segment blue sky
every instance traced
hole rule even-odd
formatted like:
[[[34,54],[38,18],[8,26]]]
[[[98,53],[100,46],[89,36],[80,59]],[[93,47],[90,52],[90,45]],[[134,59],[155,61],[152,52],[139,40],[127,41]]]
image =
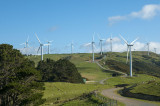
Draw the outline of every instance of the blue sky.
[[[147,42],[153,42],[152,49],[154,49],[153,45],[158,49],[160,49],[159,45],[160,39],[160,9],[159,11],[160,0],[16,0],[12,1],[7,0],[3,1],[1,0],[0,3],[0,43],[5,43],[12,44],[15,48],[20,49],[24,47],[24,46],[20,44],[26,41],[28,34],[29,36],[29,46],[37,48],[39,45],[34,33],[36,32],[41,42],[46,43],[47,40],[53,40],[51,47],[53,53],[65,53],[70,52],[70,47],[66,46],[73,41],[74,43],[74,52],[90,52],[86,50],[90,48],[84,49],[80,48],[80,46],[86,43],[91,42],[93,33],[99,33],[102,38],[109,38],[112,33],[112,37],[119,37],[119,33],[120,34],[129,41],[133,40],[137,37],[141,38],[137,41],[140,43],[139,47],[143,45]],[[143,11],[148,11],[148,7],[144,7],[148,5],[153,6],[153,11],[149,11],[149,15]],[[99,37],[95,36],[95,41],[98,45],[98,38]],[[116,50],[117,46],[114,51],[122,51],[120,50]],[[121,42],[122,46],[125,43]],[[143,50],[139,48],[138,50]],[[106,51],[109,49],[105,49]]]

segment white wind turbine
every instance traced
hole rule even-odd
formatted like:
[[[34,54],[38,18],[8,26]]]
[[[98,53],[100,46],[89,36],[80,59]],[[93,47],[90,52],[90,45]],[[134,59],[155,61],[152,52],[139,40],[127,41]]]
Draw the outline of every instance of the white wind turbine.
[[[156,53],[156,49],[158,48],[154,48],[154,52]]]
[[[73,40],[71,43],[71,55],[73,52]]]
[[[150,55],[149,51],[150,47],[149,49],[150,43],[149,42],[147,43],[148,49],[148,57]]]
[[[121,35],[120,36],[127,45],[127,59],[126,64],[128,61],[128,53],[130,53],[130,77],[132,77],[132,53],[131,48],[134,44],[139,38],[136,39],[129,44]]]
[[[41,48],[41,60],[43,60],[43,46],[47,46],[49,44],[42,44],[39,39],[37,35],[38,34],[35,34],[40,45],[37,52],[38,54],[38,52]]]
[[[100,53],[102,56],[103,53],[103,51],[102,48],[103,50],[102,46],[102,42],[106,39],[101,39],[98,33],[99,43],[101,49]]]
[[[95,45],[94,38],[94,34],[93,36],[91,44],[92,42],[92,52],[93,58],[92,56],[93,59],[93,63],[94,61],[94,51]]]
[[[25,45],[25,47],[24,47],[26,51],[26,55],[28,56],[28,50],[29,44],[28,43],[29,37],[28,35],[27,41],[25,43],[19,44],[21,45]]]
[[[47,41],[48,45],[48,54],[50,54],[50,46],[51,44],[49,43],[53,42],[53,40],[51,41]]]
[[[90,43],[88,43],[83,46],[90,46],[91,44],[92,48],[92,60],[94,63],[94,52],[95,46],[94,37],[93,35],[92,42]]]
[[[112,53],[112,34],[110,37],[110,47]]]

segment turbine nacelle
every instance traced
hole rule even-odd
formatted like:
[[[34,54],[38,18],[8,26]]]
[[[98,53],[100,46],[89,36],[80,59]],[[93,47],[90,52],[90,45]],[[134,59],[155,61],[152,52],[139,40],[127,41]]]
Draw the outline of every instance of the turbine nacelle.
[[[127,46],[133,46],[133,44],[127,44]]]

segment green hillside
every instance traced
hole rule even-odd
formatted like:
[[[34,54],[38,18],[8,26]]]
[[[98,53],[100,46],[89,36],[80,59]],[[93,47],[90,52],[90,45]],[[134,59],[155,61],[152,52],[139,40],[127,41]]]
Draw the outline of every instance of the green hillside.
[[[110,73],[107,73],[102,70],[98,65],[95,64],[97,63],[92,63],[92,55],[88,53],[82,53],[80,54],[71,54],[73,55],[67,54],[51,54],[47,55],[49,54],[44,55],[44,60],[48,58],[55,60],[61,59],[62,58],[66,58],[70,60],[71,62],[75,64],[79,72],[81,73],[82,77],[88,78],[86,79],[88,80],[95,81],[99,81],[106,78],[108,76],[110,76]],[[37,64],[40,60],[41,56],[30,56],[26,57],[28,58],[36,63],[36,66]],[[95,58],[100,58],[100,55],[99,54],[95,54]]]
[[[137,52],[132,52],[133,64],[133,73],[138,74],[142,73],[145,74],[156,76],[156,77],[160,77],[160,55],[154,53],[150,53],[150,54],[148,57],[147,52],[141,52],[135,51]],[[120,53],[115,52],[113,53],[105,53],[106,57],[107,58],[103,59],[103,63],[104,63],[106,64],[101,64],[105,67],[109,67],[111,69],[118,70],[126,73],[129,74],[129,60],[127,64],[126,63],[126,52]]]
[[[160,77],[160,56],[154,53],[150,53],[150,56],[147,55],[147,52],[133,52],[133,73],[134,77],[128,77],[120,76],[112,77],[113,72],[110,70],[115,70],[123,72],[129,74],[129,61],[126,65],[126,52],[121,53],[113,52],[114,53],[106,52],[108,53],[104,53],[103,57],[98,54],[95,54],[96,61],[99,61],[100,64],[108,70],[105,70],[105,71],[98,66],[97,64],[92,62],[92,55],[88,53],[76,54],[71,54],[73,55],[67,54],[56,54],[44,55],[44,59],[50,58],[54,60],[57,60],[61,58],[66,58],[76,65],[77,68],[81,75],[90,81],[100,81],[100,80],[108,78],[108,79],[105,83],[106,87],[113,87],[116,85],[123,85],[123,84],[127,85],[126,88],[128,88],[132,87],[133,88],[128,90],[132,93],[140,93],[145,95],[149,95],[158,96],[158,98],[160,93],[159,86],[159,82],[160,82],[158,77]],[[51,102],[56,100],[55,98],[59,97],[63,100],[66,100],[64,95],[64,97],[59,96],[56,97],[54,96],[59,95],[57,91],[53,90],[53,94],[55,91],[55,95],[50,94],[52,93],[46,93],[53,89],[55,85],[58,86],[58,89],[62,87],[63,88],[64,87],[65,89],[65,82],[64,84],[58,83],[46,83],[45,86],[46,90],[44,91],[45,93],[44,97],[47,101],[46,100],[46,104],[50,104]],[[83,94],[83,92],[81,92],[77,91],[84,88],[89,90],[87,92],[91,91],[95,89],[99,90],[104,88],[105,87],[95,85],[95,82],[93,85],[83,84],[85,85],[78,84],[71,88],[72,84],[71,85],[67,83],[70,88],[76,89],[75,94],[73,92],[72,94],[68,93],[65,95],[69,97],[69,98],[73,98],[76,97],[77,93],[79,92],[79,96]],[[30,56],[29,59],[33,60],[37,64],[40,59],[40,56]],[[78,101],[84,103],[89,100],[75,100],[75,102]],[[91,86],[95,86],[95,88],[91,89],[90,88]],[[140,90],[144,88],[146,89],[144,90]],[[151,91],[154,89],[154,92]],[[51,97],[47,97],[47,95],[49,96]],[[60,84],[61,86],[58,85]]]
[[[59,105],[65,102],[66,101],[70,101],[68,100],[76,98],[84,94],[87,94],[95,90],[99,90],[109,88],[109,86],[105,85],[101,85],[97,84],[99,85],[87,84],[74,84],[70,83],[58,82],[53,82],[55,83],[50,82],[46,82],[45,85],[44,95],[43,98],[46,99],[46,103],[45,101],[44,105]],[[91,102],[89,102],[92,104],[95,104]],[[83,99],[82,102],[84,102]],[[81,101],[80,99],[79,101]]]

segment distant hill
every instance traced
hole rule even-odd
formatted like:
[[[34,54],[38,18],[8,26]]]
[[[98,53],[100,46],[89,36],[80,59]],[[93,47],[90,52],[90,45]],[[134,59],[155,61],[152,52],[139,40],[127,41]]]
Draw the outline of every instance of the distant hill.
[[[147,52],[143,52],[135,51],[133,53],[132,51],[133,69],[133,73],[137,74],[142,73],[155,76],[158,77],[160,77],[160,55],[154,53],[150,53],[150,54],[148,57]],[[127,72],[125,73],[129,74],[129,60],[127,64],[126,63],[126,52],[120,53],[116,52],[110,53],[112,52],[107,52],[109,53],[105,53],[106,57],[107,58],[103,59],[103,63],[104,61],[105,63],[104,67],[105,66],[109,67],[110,69],[122,71],[123,72]]]

